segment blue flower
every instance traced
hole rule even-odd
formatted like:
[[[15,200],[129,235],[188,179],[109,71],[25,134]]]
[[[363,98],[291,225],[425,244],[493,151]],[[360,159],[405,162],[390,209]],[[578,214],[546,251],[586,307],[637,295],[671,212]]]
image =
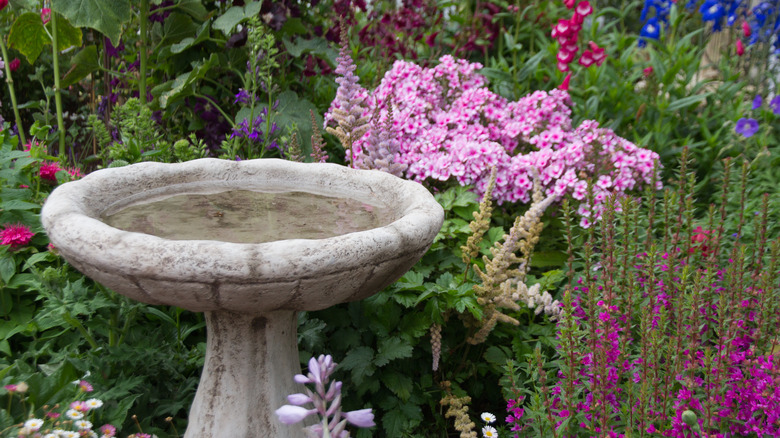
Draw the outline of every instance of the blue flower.
[[[748,138],[752,136],[758,131],[759,127],[757,120],[750,118],[742,118],[736,123],[735,131],[740,134],[746,138]]]
[[[716,32],[721,29],[721,19],[726,13],[726,11],[722,4],[717,0],[706,0],[701,6],[699,10],[702,15],[702,21],[713,21],[713,31]]]
[[[770,108],[775,115],[780,115],[780,96],[776,96],[770,101],[769,106]]]
[[[752,103],[752,110],[756,110],[756,109],[760,108],[763,102],[762,97],[761,95],[756,95]]]
[[[658,21],[657,17],[651,17],[645,24],[641,30],[640,35],[639,47],[645,47],[645,42],[643,38],[658,39],[660,36],[660,25]]]

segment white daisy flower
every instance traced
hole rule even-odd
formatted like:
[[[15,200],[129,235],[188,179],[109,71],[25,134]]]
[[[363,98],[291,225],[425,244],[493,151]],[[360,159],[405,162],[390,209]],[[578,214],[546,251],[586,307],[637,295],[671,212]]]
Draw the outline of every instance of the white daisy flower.
[[[52,433],[51,433],[44,435],[43,438],[59,438],[58,434]]]
[[[484,412],[481,414],[481,418],[484,422],[488,423],[492,423],[496,421],[496,416],[493,414],[488,412]]]
[[[486,426],[482,428],[483,437],[494,438],[498,437],[498,435],[497,431],[494,427],[488,426]]]
[[[94,398],[90,399],[88,399],[85,403],[87,407],[91,410],[92,409],[100,408],[103,404],[101,400]]]
[[[34,418],[27,420],[24,424],[24,428],[26,428],[32,431],[36,431],[40,429],[43,425],[44,424],[43,420],[35,418]]]
[[[71,431],[62,431],[59,436],[62,438],[79,438],[79,433]]]
[[[79,420],[74,422],[74,425],[80,429],[81,430],[88,430],[92,428],[92,423],[86,420]]]
[[[71,420],[80,420],[84,417],[83,413],[75,409],[69,409],[65,414],[66,417]]]

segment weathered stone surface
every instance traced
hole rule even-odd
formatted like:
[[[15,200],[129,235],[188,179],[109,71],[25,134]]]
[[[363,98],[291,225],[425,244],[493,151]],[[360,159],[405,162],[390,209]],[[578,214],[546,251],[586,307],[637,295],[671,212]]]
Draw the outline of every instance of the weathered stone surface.
[[[443,223],[443,210],[423,186],[382,172],[355,170],[332,164],[304,164],[272,159],[235,162],[207,159],[176,164],[145,163],[94,172],[83,179],[60,186],[50,196],[41,213],[42,222],[52,242],[73,266],[118,292],[147,303],[176,305],[193,311],[206,312],[208,343],[206,361],[200,384],[192,409],[185,438],[302,437],[301,427],[282,426],[272,412],[284,403],[286,394],[299,391],[291,377],[299,370],[296,340],[296,311],[315,310],[370,296],[399,278],[425,253]],[[146,234],[123,231],[107,225],[100,220],[103,215],[155,196],[199,192],[218,193],[226,190],[299,191],[323,195],[345,197],[389,207],[392,221],[389,225],[324,239],[294,239],[252,244],[199,240],[169,240]]]

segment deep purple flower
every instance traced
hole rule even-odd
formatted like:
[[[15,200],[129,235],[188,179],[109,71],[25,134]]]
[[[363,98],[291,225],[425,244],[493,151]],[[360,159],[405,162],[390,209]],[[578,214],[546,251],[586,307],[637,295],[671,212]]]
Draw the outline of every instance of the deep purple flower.
[[[769,106],[774,114],[776,115],[780,115],[780,95],[776,96],[770,101]]]
[[[242,103],[243,104],[249,104],[250,100],[250,96],[248,92],[244,89],[240,88],[238,92],[235,96],[234,104]]]
[[[762,97],[761,95],[756,95],[752,103],[752,110],[756,110],[756,109],[760,108],[763,102]]]
[[[757,120],[750,118],[741,118],[737,123],[735,129],[736,132],[742,135],[746,138],[748,138],[752,136],[758,131],[759,127]]]

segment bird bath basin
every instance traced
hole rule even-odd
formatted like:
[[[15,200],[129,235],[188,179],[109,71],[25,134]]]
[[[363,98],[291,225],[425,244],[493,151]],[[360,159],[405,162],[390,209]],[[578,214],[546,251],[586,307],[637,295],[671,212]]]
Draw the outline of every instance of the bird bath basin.
[[[212,438],[303,437],[302,428],[280,424],[274,416],[275,409],[286,403],[286,395],[301,391],[291,378],[300,370],[297,346],[297,312],[317,310],[371,296],[399,278],[425,253],[442,224],[443,210],[421,185],[377,171],[361,171],[331,164],[304,164],[272,159],[235,162],[212,159],[204,159],[178,164],[145,163],[99,171],[57,188],[45,203],[41,215],[44,228],[62,256],[81,272],[121,294],[145,303],[172,305],[205,314],[208,340],[204,367],[184,438]]]

